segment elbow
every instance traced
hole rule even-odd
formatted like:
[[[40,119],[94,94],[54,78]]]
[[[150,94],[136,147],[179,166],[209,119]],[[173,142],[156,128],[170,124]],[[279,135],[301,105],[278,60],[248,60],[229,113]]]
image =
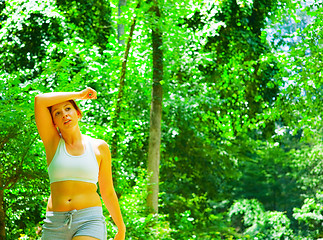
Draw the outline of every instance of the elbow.
[[[35,109],[41,107],[42,105],[42,100],[41,95],[36,95],[34,99],[34,103]]]
[[[34,100],[35,104],[40,102],[41,98],[41,94],[39,94],[35,96]]]
[[[39,94],[35,96],[34,101],[35,106],[42,106],[47,107],[46,103],[46,99],[44,98],[43,94]]]
[[[116,196],[116,194],[114,190],[105,190],[101,192],[101,195],[103,198],[110,199],[115,196]]]
[[[34,104],[35,106],[39,104],[39,101],[40,95],[36,95],[34,99]]]
[[[117,197],[116,193],[114,189],[110,189],[108,188],[104,189],[104,190],[100,188],[102,199],[105,201],[109,201],[117,199]]]

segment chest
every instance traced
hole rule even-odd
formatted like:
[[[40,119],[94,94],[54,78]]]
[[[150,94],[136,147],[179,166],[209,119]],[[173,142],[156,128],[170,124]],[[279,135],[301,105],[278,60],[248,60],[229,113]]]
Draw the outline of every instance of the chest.
[[[75,145],[71,146],[72,145],[65,144],[65,148],[66,152],[68,155],[78,157],[76,156],[81,156],[85,153],[86,149],[86,146],[82,144]],[[89,143],[88,147],[91,147],[91,149],[93,152],[95,156],[95,158],[99,166],[101,161],[100,162],[101,157],[100,156],[100,152],[98,148],[94,143]]]
[[[72,145],[65,145],[67,153],[73,156],[79,156],[83,154],[84,154],[85,150],[85,146],[81,144],[70,146]]]

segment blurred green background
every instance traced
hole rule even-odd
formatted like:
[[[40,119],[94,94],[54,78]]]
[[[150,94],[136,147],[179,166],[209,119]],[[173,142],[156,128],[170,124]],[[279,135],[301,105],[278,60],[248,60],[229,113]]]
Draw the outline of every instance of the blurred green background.
[[[54,91],[78,91],[90,86],[98,92],[98,100],[78,102],[85,115],[81,123],[82,133],[108,141],[113,154],[113,177],[127,229],[126,239],[316,239],[323,238],[323,156],[322,152],[323,54],[323,1],[281,0],[136,0],[79,0],[75,1],[49,0],[0,0],[0,234],[0,239],[40,239],[42,222],[49,193],[49,185],[44,149],[36,130],[33,111],[33,101],[36,94]],[[162,38],[160,45],[163,73],[160,83],[163,89],[159,181],[159,214],[152,214],[147,208],[147,163],[151,98],[153,85],[153,32],[158,32]],[[105,208],[110,239],[114,236],[116,230]]]

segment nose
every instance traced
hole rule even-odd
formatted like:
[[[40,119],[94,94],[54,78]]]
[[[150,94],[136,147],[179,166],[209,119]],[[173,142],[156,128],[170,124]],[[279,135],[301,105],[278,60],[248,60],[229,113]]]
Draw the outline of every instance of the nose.
[[[68,111],[63,110],[63,117],[66,117],[68,115],[67,112]]]

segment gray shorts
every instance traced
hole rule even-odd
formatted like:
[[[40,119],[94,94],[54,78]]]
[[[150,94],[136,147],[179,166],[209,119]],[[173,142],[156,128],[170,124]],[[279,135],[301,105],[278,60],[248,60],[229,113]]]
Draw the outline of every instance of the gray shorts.
[[[103,240],[107,240],[107,232],[106,228],[105,217],[103,216],[102,207],[92,207],[79,210],[74,210],[67,212],[47,212],[43,227],[42,240],[70,240],[74,237],[79,236],[88,236]]]

